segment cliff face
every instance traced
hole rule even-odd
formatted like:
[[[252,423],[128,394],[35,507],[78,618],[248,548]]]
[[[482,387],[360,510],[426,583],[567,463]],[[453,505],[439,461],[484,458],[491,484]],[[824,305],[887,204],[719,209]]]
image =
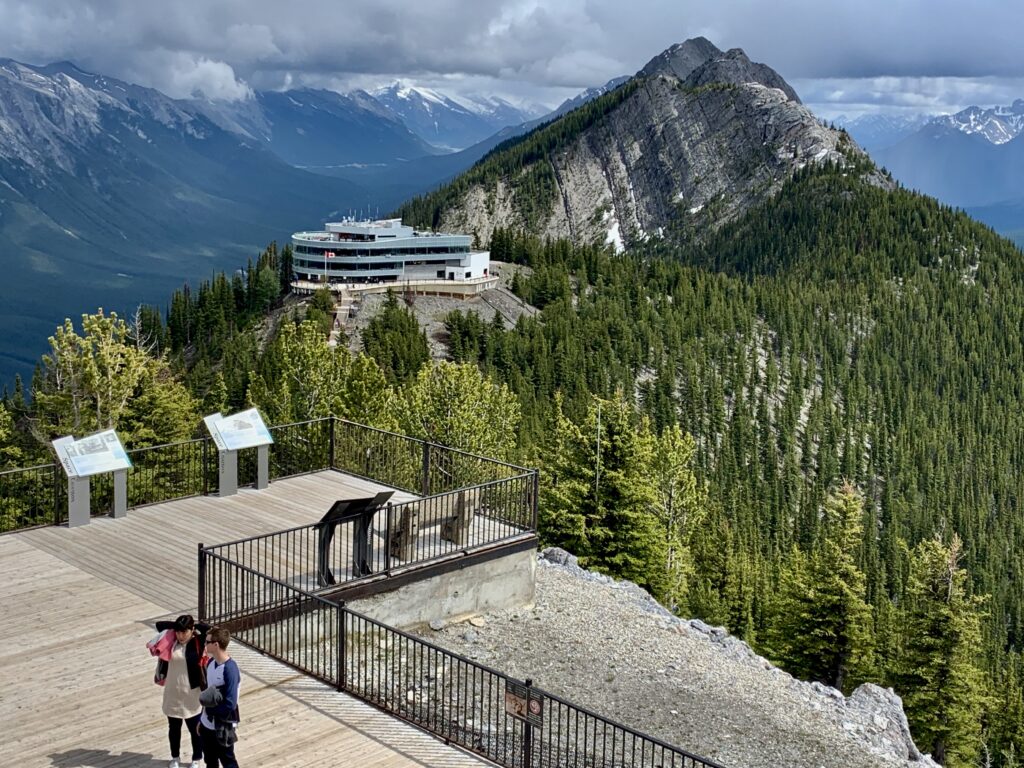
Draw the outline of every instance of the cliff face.
[[[674,47],[655,58],[637,76],[640,85],[611,111],[536,163],[549,163],[556,190],[538,220],[526,221],[521,181],[537,169],[530,165],[517,175],[472,186],[441,214],[440,229],[475,232],[484,243],[496,226],[527,228],[542,234],[584,241],[611,242],[623,248],[674,227],[686,229],[725,222],[778,189],[791,172],[809,162],[844,161],[843,152],[859,152],[844,134],[822,126],[781,77],[767,66],[751,62],[739,48],[723,53],[701,38]]]

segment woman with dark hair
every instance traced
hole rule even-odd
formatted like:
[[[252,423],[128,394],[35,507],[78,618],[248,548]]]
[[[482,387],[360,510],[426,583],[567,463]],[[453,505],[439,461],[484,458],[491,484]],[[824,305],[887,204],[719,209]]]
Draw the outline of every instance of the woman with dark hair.
[[[175,638],[169,661],[160,662],[157,678],[163,670],[165,677],[162,709],[168,720],[168,733],[171,756],[168,768],[180,768],[179,760],[182,722],[186,725],[191,739],[192,751],[190,768],[198,768],[203,757],[202,741],[199,734],[199,722],[202,709],[199,700],[201,689],[205,687],[205,650],[206,634],[210,627],[202,623],[196,623],[191,615],[185,614],[172,621],[162,621],[155,623],[158,631],[173,631]]]

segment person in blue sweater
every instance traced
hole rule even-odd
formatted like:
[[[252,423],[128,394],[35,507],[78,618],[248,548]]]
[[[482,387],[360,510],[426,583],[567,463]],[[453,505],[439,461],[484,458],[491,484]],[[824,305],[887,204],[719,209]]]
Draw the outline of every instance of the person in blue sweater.
[[[203,745],[203,752],[207,768],[238,768],[234,752],[235,728],[240,720],[238,705],[240,673],[237,663],[226,653],[231,638],[229,632],[222,628],[212,628],[206,635],[206,650],[211,659],[206,668],[207,688],[215,688],[221,693],[220,702],[213,706],[204,706],[200,721],[200,729]]]

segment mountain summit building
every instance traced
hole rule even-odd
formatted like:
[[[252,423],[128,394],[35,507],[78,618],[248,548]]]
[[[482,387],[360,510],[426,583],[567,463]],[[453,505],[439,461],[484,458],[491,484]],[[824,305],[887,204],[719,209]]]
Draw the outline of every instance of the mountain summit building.
[[[348,219],[334,223],[326,223],[324,231],[294,233],[292,237],[293,251],[293,270],[297,283],[380,283],[414,281],[471,281],[489,278],[489,251],[472,251],[470,235],[422,232],[403,225],[401,219],[359,220]]]

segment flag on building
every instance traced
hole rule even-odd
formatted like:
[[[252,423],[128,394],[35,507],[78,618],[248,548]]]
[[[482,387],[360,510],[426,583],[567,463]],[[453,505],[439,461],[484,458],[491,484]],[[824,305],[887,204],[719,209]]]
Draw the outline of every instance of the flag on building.
[[[327,251],[329,252],[325,252],[325,257],[329,259],[335,257],[335,252]]]

